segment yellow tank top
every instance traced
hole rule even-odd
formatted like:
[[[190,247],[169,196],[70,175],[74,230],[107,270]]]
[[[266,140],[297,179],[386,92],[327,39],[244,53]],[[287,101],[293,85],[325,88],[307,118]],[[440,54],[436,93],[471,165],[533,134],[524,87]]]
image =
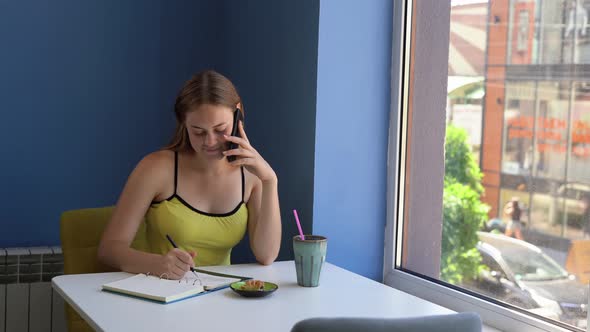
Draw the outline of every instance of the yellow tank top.
[[[196,266],[227,265],[231,264],[230,258],[232,249],[245,235],[248,219],[248,210],[244,200],[245,181],[243,168],[241,169],[242,175],[242,200],[232,211],[221,214],[208,213],[199,210],[189,204],[177,194],[178,160],[178,152],[175,152],[174,194],[166,200],[152,203],[146,214],[146,233],[151,253],[165,254],[173,248],[166,238],[166,234],[170,235],[181,249],[188,251],[195,251],[197,255],[194,260]]]

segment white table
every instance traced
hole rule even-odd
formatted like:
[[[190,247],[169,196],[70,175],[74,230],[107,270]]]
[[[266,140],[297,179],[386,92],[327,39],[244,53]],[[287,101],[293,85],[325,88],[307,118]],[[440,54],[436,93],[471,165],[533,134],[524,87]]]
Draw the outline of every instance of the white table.
[[[302,319],[314,317],[408,317],[424,315],[449,314],[453,311],[361,276],[328,263],[323,266],[319,287],[309,288],[297,286],[294,261],[285,261],[266,266],[255,264],[207,267],[208,270],[246,276],[278,284],[279,289],[269,296],[261,298],[244,298],[235,293],[230,288],[166,305],[101,291],[101,284],[131,276],[122,272],[57,276],[52,281],[53,286],[63,297],[94,329],[101,331],[180,331],[184,330],[209,331],[289,331],[294,324]]]

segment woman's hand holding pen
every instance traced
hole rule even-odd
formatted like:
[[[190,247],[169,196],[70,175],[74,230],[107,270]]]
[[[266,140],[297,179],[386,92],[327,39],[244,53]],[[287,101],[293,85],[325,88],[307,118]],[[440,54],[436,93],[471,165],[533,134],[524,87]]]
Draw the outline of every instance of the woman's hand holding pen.
[[[158,276],[164,277],[164,278],[177,280],[183,278],[188,271],[189,271],[191,267],[194,267],[194,258],[196,254],[193,252],[188,252],[177,248],[173,248],[165,255],[161,256],[161,260],[160,264],[159,271],[157,271]]]
[[[251,173],[257,176],[262,182],[272,180],[276,181],[277,177],[274,171],[271,167],[255,149],[251,146],[243,127],[242,121],[239,121],[239,127],[240,137],[224,135],[225,139],[230,142],[236,143],[240,146],[235,149],[225,151],[222,153],[226,156],[233,155],[237,157],[235,161],[229,163],[233,166],[243,166]]]

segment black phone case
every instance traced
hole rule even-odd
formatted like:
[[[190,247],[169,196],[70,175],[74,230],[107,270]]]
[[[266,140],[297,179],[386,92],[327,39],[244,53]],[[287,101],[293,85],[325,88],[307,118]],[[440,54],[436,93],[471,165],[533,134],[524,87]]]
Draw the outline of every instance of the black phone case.
[[[231,135],[232,136],[240,137],[238,130],[238,124],[239,120],[242,120],[241,113],[239,109],[236,109],[234,112],[232,128]],[[228,146],[228,150],[235,149],[238,147],[238,144],[231,142],[229,142]],[[236,160],[236,156],[230,155],[232,156],[227,156],[228,161],[231,162],[235,160]]]

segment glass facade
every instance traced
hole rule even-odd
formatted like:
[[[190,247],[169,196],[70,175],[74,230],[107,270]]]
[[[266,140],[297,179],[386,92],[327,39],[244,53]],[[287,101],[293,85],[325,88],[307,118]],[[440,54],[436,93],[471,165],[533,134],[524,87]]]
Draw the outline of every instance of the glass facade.
[[[568,239],[581,239],[589,237],[590,167],[590,32],[589,20],[590,0],[564,1],[532,0],[496,0],[479,4],[488,10],[489,24],[498,25],[498,33],[488,36],[485,52],[487,64],[484,70],[486,96],[482,104],[484,114],[481,129],[485,143],[487,134],[490,139],[501,132],[501,150],[483,149],[481,169],[488,178],[497,177],[497,181],[484,181],[488,194],[484,199],[491,207],[490,218],[502,218],[501,207],[513,198],[518,198],[524,211],[523,216],[527,230]],[[504,19],[507,23],[505,31],[499,31]]]
[[[538,1],[506,1],[509,6],[508,42],[504,84],[505,94],[503,129],[503,143],[499,207],[513,196],[519,197],[525,208],[529,229],[556,236],[572,239],[585,238],[588,225],[586,196],[590,197],[589,112],[587,95],[590,87],[590,33],[588,29],[588,12],[590,1]]]

